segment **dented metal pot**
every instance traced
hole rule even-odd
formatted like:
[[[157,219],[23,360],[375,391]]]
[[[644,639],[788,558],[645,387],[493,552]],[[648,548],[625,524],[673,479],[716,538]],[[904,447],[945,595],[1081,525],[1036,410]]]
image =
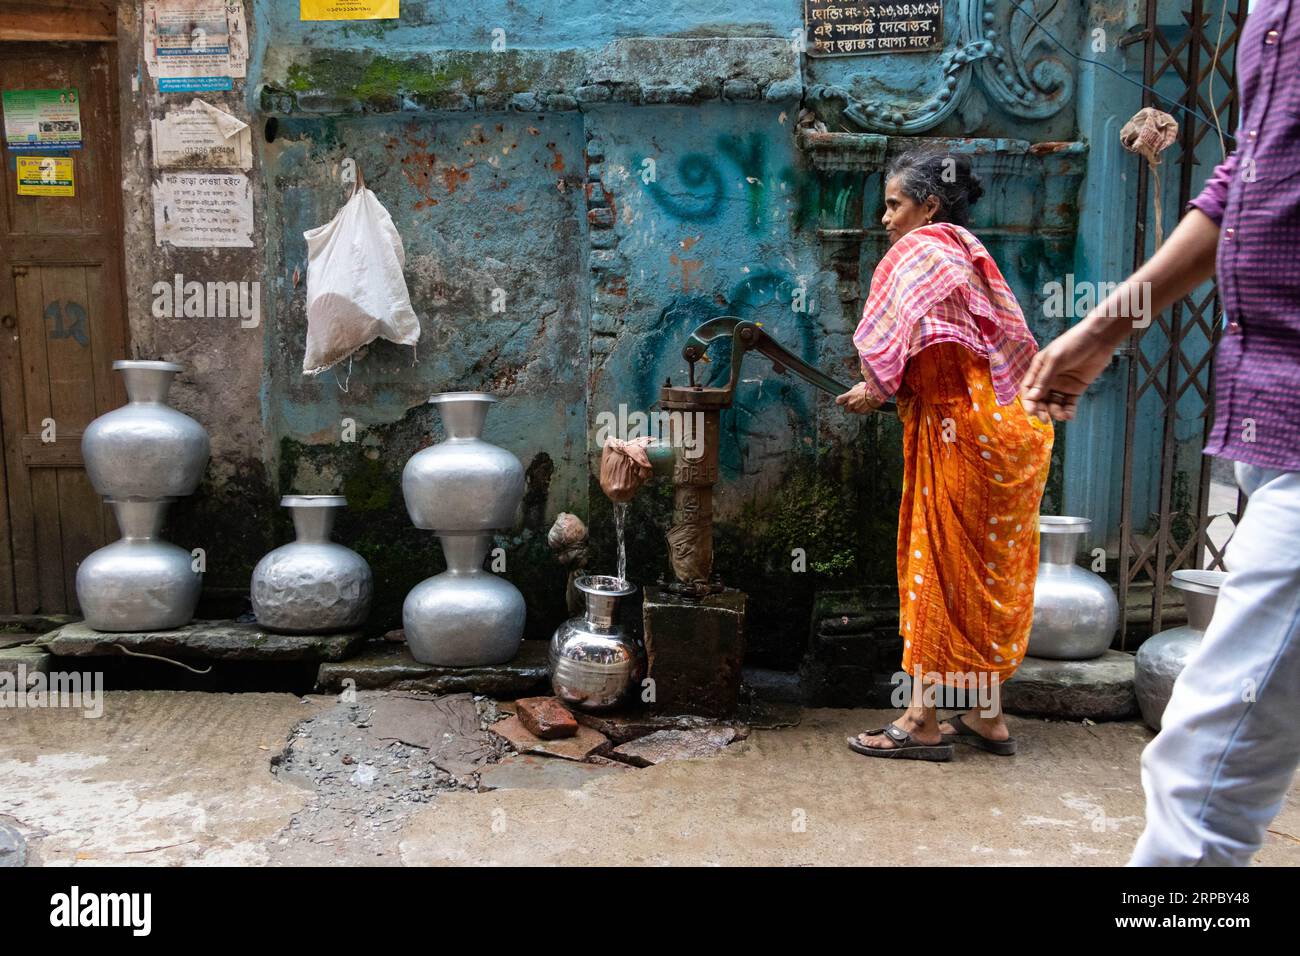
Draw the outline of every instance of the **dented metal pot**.
[[[348,503],[343,496],[293,495],[283,497],[280,504],[291,511],[297,539],[266,554],[253,571],[250,590],[253,609],[259,624],[268,630],[290,633],[324,633],[358,628],[368,616],[373,593],[372,572],[367,562],[356,552],[330,540],[336,513]]]

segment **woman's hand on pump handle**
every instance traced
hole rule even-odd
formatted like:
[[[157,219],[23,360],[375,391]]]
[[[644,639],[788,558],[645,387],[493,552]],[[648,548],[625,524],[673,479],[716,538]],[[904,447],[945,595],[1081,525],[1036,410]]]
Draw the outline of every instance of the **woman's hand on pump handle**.
[[[861,382],[848,391],[836,397],[836,404],[844,407],[847,411],[857,414],[867,414],[874,411],[880,407],[881,403],[868,392],[866,382]]]

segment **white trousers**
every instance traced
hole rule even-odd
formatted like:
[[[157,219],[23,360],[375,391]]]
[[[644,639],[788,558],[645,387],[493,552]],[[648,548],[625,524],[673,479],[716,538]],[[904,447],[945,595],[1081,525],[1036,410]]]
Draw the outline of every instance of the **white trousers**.
[[[1236,480],[1250,499],[1226,553],[1227,576],[1219,592],[1214,616],[1200,647],[1177,680],[1158,735],[1141,755],[1141,778],[1146,797],[1146,825],[1130,861],[1130,866],[1245,866],[1264,841],[1267,828],[1280,809],[1300,759],[1300,474],[1236,463]]]

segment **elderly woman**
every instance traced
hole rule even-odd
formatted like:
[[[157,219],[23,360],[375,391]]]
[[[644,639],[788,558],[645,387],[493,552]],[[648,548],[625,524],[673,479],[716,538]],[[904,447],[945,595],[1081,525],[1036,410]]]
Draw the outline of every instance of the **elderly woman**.
[[[850,412],[868,413],[895,395],[903,428],[904,472],[897,549],[903,669],[913,680],[910,707],[891,725],[847,739],[851,749],[867,756],[931,760],[950,760],[956,740],[996,754],[1012,754],[1016,747],[1001,713],[998,687],[1022,662],[1030,629],[1038,552],[1037,519],[1053,442],[1052,428],[1026,413],[1017,397],[1018,385],[1037,349],[1017,302],[987,250],[966,227],[969,209],[983,190],[966,157],[915,151],[900,156],[886,171],[884,224],[892,246],[875,270],[863,317],[854,337],[865,380],[836,400]],[[945,686],[978,690],[981,707],[939,722],[935,705]]]

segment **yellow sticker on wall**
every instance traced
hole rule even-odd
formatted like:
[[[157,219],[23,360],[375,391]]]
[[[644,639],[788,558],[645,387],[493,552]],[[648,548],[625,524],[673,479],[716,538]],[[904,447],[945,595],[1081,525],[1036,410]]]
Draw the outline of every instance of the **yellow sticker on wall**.
[[[324,20],[399,19],[399,0],[300,0],[300,19],[304,21]]]
[[[17,195],[24,195],[50,197],[71,197],[75,195],[74,182],[74,164],[72,158],[66,158],[31,156],[17,156],[16,160],[17,182]]]

